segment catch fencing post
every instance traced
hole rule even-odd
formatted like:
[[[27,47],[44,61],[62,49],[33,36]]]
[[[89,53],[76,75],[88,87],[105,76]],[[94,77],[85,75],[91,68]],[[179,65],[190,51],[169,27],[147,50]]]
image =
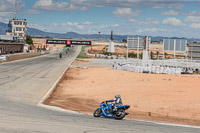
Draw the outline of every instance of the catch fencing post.
[[[92,53],[92,40],[91,43],[90,54]]]
[[[47,49],[47,41],[46,39],[45,50],[46,52]]]
[[[128,63],[128,38],[130,37],[127,37],[127,52],[126,59],[126,63]]]

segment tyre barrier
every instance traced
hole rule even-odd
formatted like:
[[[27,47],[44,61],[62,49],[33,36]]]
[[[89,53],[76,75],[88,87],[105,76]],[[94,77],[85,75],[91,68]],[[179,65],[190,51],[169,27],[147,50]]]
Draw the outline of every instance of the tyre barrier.
[[[126,71],[132,72],[143,73],[147,73],[164,74],[192,74],[197,70],[195,70],[191,68],[174,67],[172,66],[157,66],[151,65],[153,66],[145,67],[140,65],[128,64],[123,64],[116,62],[114,63],[112,68],[114,69]]]

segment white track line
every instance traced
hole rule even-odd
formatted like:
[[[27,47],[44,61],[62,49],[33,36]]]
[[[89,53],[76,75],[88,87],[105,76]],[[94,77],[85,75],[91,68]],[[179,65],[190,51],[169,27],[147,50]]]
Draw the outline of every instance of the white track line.
[[[179,127],[191,128],[195,128],[200,129],[200,126],[195,126],[187,125],[179,124],[167,123],[163,122],[149,121],[145,120],[131,119],[127,119],[125,120],[133,121],[142,122],[155,124],[160,125],[172,126]]]
[[[45,101],[55,88],[56,86],[63,76],[68,69],[69,67],[67,67],[58,79],[51,88],[46,94],[40,101],[37,105],[39,106],[44,105],[43,102]],[[76,58],[76,57],[73,59],[72,60],[69,64],[69,66],[71,65]],[[81,49],[80,48],[80,50],[81,50]],[[79,53],[80,53],[80,52],[79,51]]]

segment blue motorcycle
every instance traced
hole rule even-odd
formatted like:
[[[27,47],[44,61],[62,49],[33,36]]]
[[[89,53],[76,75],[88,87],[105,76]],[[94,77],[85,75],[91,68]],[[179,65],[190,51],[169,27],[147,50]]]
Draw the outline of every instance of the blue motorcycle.
[[[129,114],[124,111],[126,110],[131,107],[128,105],[123,105],[117,106],[117,110],[115,111],[113,111],[113,104],[107,104],[106,102],[102,102],[100,105],[100,108],[96,109],[93,114],[94,117],[101,117],[101,116],[109,118],[114,118],[118,120],[124,119],[123,118],[127,115]]]

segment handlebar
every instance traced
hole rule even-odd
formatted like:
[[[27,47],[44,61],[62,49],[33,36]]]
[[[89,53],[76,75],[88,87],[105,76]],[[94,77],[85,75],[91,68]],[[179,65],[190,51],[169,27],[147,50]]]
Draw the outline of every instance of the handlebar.
[[[108,102],[107,101],[103,101],[102,103],[107,104]]]

